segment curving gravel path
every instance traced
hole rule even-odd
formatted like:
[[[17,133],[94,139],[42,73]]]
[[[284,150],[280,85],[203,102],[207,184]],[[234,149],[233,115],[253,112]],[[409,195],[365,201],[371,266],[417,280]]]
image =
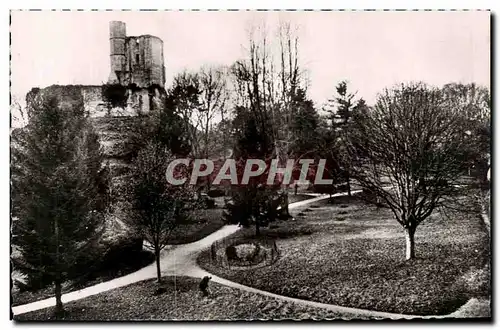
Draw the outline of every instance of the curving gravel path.
[[[288,297],[275,294],[239,284],[210,274],[197,265],[196,260],[200,252],[209,247],[215,242],[230,235],[239,230],[239,225],[226,225],[219,230],[198,241],[187,244],[172,246],[163,251],[161,255],[161,263],[162,275],[167,276],[188,276],[198,278],[208,275],[212,276],[212,281],[231,287],[295,303],[314,307],[323,308],[345,314],[346,317],[352,316],[357,317],[361,316],[375,318],[407,319],[414,318],[443,318],[447,316],[425,316],[407,315],[366,310],[339,306]],[[156,267],[154,263],[131,274],[62,295],[63,303],[74,301],[131,284],[156,277]],[[18,315],[50,307],[55,305],[55,297],[42,300],[22,305],[11,307],[13,314]],[[290,204],[290,210],[328,198],[328,195],[321,195],[314,198]],[[346,195],[344,193],[332,195],[333,197]],[[359,193],[360,189],[352,192]]]

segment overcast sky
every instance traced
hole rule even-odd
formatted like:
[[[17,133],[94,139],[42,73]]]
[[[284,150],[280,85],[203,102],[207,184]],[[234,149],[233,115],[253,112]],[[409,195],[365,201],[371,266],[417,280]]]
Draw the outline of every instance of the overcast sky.
[[[229,65],[242,56],[247,36],[246,29],[253,23],[265,22],[270,29],[280,20],[286,20],[300,27],[300,63],[307,69],[310,82],[309,96],[320,106],[333,94],[335,84],[346,78],[353,90],[370,103],[383,88],[405,81],[423,81],[435,85],[442,85],[449,82],[474,82],[490,87],[490,12],[479,12],[109,12],[12,12],[11,31],[11,72],[12,94],[21,100],[32,87],[43,87],[55,84],[100,84],[106,82],[109,74],[109,20],[121,20],[127,24],[127,35],[151,34],[163,38],[167,81],[167,87],[175,74],[185,69],[196,69],[203,65],[216,64]]]

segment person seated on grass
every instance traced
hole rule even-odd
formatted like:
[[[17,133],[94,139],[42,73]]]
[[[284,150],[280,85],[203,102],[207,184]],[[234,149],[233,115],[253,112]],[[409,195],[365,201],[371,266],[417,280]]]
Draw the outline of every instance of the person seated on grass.
[[[209,295],[208,284],[208,283],[211,278],[211,276],[205,276],[201,281],[199,286],[201,293],[202,291],[203,297],[207,297]]]

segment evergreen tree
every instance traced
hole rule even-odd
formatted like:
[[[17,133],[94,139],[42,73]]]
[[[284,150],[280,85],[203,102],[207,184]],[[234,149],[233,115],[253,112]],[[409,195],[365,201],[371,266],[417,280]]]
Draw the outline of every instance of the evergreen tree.
[[[106,208],[107,180],[102,167],[102,156],[97,135],[85,118],[81,104],[69,108],[60,106],[55,98],[47,99],[39,98],[30,104],[28,111],[29,123],[12,143],[11,184],[13,229],[14,233],[13,243],[19,247],[22,257],[18,265],[19,270],[27,275],[29,283],[34,288],[53,283],[55,287],[56,305],[56,313],[59,317],[63,311],[63,305],[61,299],[61,284],[77,270],[81,268],[82,257],[91,253],[104,227],[104,213]]]
[[[362,109],[365,105],[364,101],[354,102],[355,94],[348,92],[348,85],[346,81],[341,81],[336,87],[336,91],[337,95],[334,99],[330,101],[332,108],[337,110],[331,110],[332,131],[334,131],[333,135],[338,139],[335,144],[335,150],[337,167],[341,169],[341,176],[346,182],[348,195],[351,196],[351,189],[350,182],[351,176],[350,172],[351,163],[351,159],[349,159],[346,147],[351,138],[350,131],[351,123],[356,109]]]
[[[232,201],[228,206],[228,211],[225,215],[228,223],[236,223],[244,226],[255,225],[256,235],[260,235],[260,227],[266,225],[278,216],[276,210],[280,204],[277,197],[279,189],[279,184],[269,186],[266,184],[268,168],[260,177],[250,178],[248,185],[240,185],[232,188]],[[235,140],[234,155],[238,162],[239,178],[241,180],[243,170],[248,159],[259,159],[265,161],[269,161],[272,156],[274,147],[270,133],[270,123],[264,118],[257,116],[251,111],[243,107],[238,107],[235,109],[236,117],[233,123],[235,130],[236,142]],[[265,178],[264,183],[262,178]]]
[[[306,97],[306,93],[303,89],[299,88],[292,100],[292,106],[294,109],[295,113],[292,119],[291,129],[293,133],[294,139],[291,149],[295,159],[306,158],[314,158],[318,150],[318,146],[320,119],[312,101]]]

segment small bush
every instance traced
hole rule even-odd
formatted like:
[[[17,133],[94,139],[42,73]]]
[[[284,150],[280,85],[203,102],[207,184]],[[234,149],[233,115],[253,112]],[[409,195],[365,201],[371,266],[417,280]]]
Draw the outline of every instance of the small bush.
[[[225,191],[221,189],[210,189],[212,190],[208,191],[207,195],[212,198],[223,197],[225,196]]]
[[[311,187],[311,191],[315,193],[326,194],[334,194],[335,192],[334,186],[332,185],[314,185]]]
[[[249,244],[243,244],[235,245],[237,256],[238,254],[238,260],[253,261],[260,251],[260,245],[258,244],[253,243]]]
[[[84,286],[86,282],[94,280],[97,278],[112,278],[123,275],[141,268],[153,262],[154,258],[153,252],[142,250],[142,239],[128,239],[127,241],[121,240],[107,246],[102,250],[96,251],[96,253],[102,253],[100,257],[96,256],[86,263],[82,263],[79,271],[75,273],[74,286]]]
[[[204,204],[206,208],[211,209],[215,208],[216,207],[215,200],[212,198],[205,198],[204,200]]]
[[[104,101],[109,103],[113,107],[120,107],[125,108],[127,105],[127,89],[125,86],[118,84],[106,84],[102,86],[102,93]]]
[[[238,260],[239,258],[237,254],[236,247],[233,245],[229,245],[231,246],[226,247],[226,256],[228,259],[229,260]]]
[[[335,192],[337,193],[342,192],[346,192],[348,190],[348,186],[347,183],[342,184],[338,185],[335,188]]]

